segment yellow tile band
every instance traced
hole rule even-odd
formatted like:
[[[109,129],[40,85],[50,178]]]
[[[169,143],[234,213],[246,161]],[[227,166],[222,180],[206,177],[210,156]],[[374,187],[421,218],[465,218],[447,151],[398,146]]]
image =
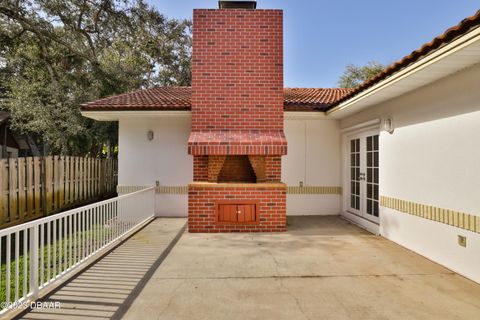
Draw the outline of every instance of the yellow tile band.
[[[156,193],[159,194],[188,194],[188,186],[158,186],[160,187],[156,187]],[[130,193],[141,190],[147,188],[147,186],[117,186],[117,192],[123,194]]]
[[[296,186],[287,187],[287,194],[296,195],[342,195],[342,188],[337,186],[306,186],[302,187]],[[188,194],[188,186],[160,186],[156,188],[156,194]],[[117,186],[117,192],[124,194],[138,191],[147,188],[147,186]]]
[[[470,231],[480,233],[480,216],[437,207],[417,203],[385,196],[380,196],[380,203],[381,206],[416,216],[426,219],[446,224]]]
[[[341,187],[333,186],[306,186],[302,187],[296,186],[290,186],[288,187],[287,188],[287,194],[291,194],[312,195],[341,195],[342,193],[342,189]]]

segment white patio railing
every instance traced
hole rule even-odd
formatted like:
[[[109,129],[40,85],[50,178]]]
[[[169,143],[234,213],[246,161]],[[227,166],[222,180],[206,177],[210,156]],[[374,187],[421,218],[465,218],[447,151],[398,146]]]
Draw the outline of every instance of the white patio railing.
[[[59,283],[58,279],[83,266],[94,256],[143,225],[154,217],[154,207],[155,187],[146,189],[82,207],[5,229],[0,231],[0,299],[2,303],[0,315],[4,314],[14,308],[21,308],[37,298],[40,291]]]

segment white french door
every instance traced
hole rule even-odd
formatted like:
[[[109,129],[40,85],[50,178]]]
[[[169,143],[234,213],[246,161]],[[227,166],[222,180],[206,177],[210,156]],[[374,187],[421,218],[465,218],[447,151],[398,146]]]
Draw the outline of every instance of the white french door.
[[[376,223],[379,223],[379,137],[378,132],[365,132],[348,137],[348,154],[349,158],[348,162],[349,170],[348,169],[349,188],[347,202],[348,211]]]

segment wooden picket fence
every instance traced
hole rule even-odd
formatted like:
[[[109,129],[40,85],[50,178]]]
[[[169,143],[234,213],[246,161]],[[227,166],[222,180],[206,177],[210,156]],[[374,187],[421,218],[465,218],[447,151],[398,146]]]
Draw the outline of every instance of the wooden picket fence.
[[[0,159],[0,229],[45,216],[90,202],[111,196],[116,194],[117,178],[117,161],[113,159],[105,159],[63,156],[51,156],[47,157],[35,157]]]

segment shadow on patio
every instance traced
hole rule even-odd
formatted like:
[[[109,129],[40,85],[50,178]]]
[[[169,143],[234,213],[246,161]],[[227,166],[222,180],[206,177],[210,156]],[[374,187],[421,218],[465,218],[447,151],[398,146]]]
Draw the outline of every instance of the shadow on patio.
[[[23,314],[17,319],[101,319],[120,318],[170,251],[184,231],[185,219],[156,219],[139,232],[87,269],[64,284],[47,297],[40,301],[45,302],[60,303],[60,308],[36,309]]]

